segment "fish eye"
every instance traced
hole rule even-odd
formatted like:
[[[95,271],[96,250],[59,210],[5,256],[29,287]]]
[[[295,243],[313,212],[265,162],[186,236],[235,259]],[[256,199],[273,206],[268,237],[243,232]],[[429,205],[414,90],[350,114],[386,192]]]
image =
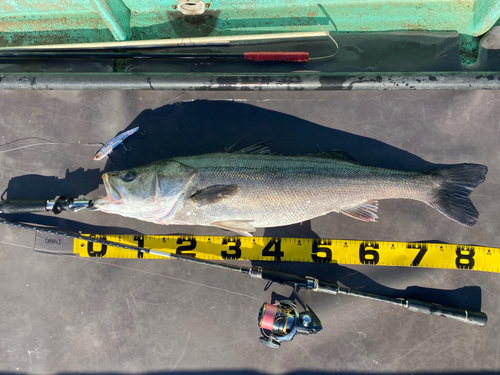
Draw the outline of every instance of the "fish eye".
[[[131,171],[127,171],[122,174],[121,179],[124,181],[130,182],[132,181],[136,178],[137,174],[138,173],[134,170],[129,170]]]

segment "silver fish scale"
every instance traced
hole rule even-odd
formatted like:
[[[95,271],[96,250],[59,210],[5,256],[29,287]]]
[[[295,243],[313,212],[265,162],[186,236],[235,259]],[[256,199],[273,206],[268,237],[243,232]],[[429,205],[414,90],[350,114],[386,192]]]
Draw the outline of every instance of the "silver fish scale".
[[[339,157],[257,155],[236,154],[207,154],[198,156],[174,158],[169,160],[175,160],[195,169],[197,173],[192,181],[193,185],[188,192],[187,197],[199,190],[216,185],[238,185],[239,191],[236,195],[225,199],[220,202],[198,208],[188,199],[171,221],[197,225],[209,225],[213,222],[235,220],[250,221],[254,227],[270,227],[287,225],[304,221],[335,211],[339,211],[372,200],[399,198],[425,200],[430,192],[439,182],[428,174],[420,172],[410,172],[362,166]]]

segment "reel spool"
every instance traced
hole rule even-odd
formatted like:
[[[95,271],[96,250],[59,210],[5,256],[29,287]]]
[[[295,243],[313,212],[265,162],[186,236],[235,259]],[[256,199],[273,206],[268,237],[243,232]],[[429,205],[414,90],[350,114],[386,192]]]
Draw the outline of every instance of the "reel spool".
[[[297,286],[294,289],[294,295],[304,309],[304,312],[299,312],[296,304],[290,300],[285,300],[277,301],[276,305],[265,302],[259,312],[258,321],[263,335],[260,339],[260,342],[269,347],[274,348],[279,348],[282,342],[292,341],[296,334],[302,334],[306,335],[318,333],[323,328],[321,322],[318,317],[305,302],[301,300],[297,293]]]

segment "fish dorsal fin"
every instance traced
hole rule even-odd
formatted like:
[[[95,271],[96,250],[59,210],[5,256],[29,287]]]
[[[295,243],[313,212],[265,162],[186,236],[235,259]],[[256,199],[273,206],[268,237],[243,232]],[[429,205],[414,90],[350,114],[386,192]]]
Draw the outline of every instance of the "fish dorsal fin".
[[[378,207],[378,201],[366,201],[366,202],[340,210],[339,212],[356,219],[368,222],[374,222],[379,218],[376,214]]]
[[[271,141],[264,141],[266,142],[261,142],[244,148],[234,152],[236,154],[253,154],[268,155],[273,154],[273,153],[270,148],[270,147],[272,143]]]
[[[234,143],[230,145],[227,145],[223,150],[219,151],[225,153],[229,153],[233,152],[234,148],[243,141],[246,137],[246,135],[245,135],[239,139]]]
[[[253,232],[256,230],[251,223],[251,221],[243,220],[230,220],[226,221],[220,221],[214,222],[210,225],[233,231],[243,236],[253,236],[248,232]]]
[[[196,206],[196,207],[201,208],[207,205],[217,203],[232,196],[236,195],[239,191],[238,185],[215,185],[196,191],[190,198]]]
[[[313,154],[309,156],[324,158],[337,159],[338,159],[358,164],[357,160],[348,153],[344,151],[340,150],[333,150],[335,151],[321,152],[323,153]]]

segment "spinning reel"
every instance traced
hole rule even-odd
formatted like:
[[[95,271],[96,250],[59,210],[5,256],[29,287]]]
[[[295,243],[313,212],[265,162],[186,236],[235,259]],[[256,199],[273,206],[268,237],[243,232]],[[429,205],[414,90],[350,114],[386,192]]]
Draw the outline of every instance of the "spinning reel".
[[[295,298],[302,306],[305,311],[299,312],[298,307],[292,300],[285,300],[277,301],[277,304],[272,304],[265,302],[259,312],[258,321],[263,335],[260,339],[260,342],[269,347],[274,348],[279,348],[282,342],[290,341],[298,334],[307,335],[317,333],[323,329],[320,319],[312,310],[298,295],[298,286],[295,284],[293,292]],[[307,279],[308,284],[314,285],[314,279]]]

